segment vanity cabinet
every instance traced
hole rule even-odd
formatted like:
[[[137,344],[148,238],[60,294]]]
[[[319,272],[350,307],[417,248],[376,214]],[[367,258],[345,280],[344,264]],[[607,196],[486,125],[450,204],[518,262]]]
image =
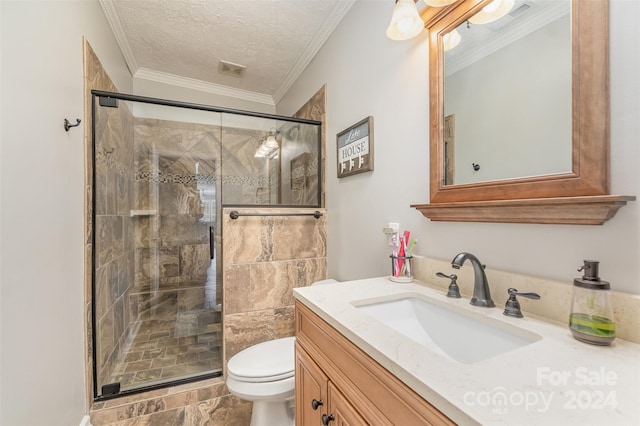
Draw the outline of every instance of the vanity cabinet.
[[[296,426],[332,425],[455,425],[452,421],[374,360],[363,351],[300,302],[296,300],[296,381],[295,386]]]

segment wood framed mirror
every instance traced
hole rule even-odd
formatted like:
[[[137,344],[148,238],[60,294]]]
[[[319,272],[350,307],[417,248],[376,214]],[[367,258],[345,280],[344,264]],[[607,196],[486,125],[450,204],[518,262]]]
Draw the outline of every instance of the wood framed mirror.
[[[570,97],[571,111],[566,117],[571,123],[566,149],[572,154],[566,171],[503,179],[462,183],[452,182],[450,160],[446,158],[445,131],[448,126],[445,122],[445,55],[444,50],[445,36],[490,4],[493,0],[459,0],[451,5],[441,8],[427,7],[421,14],[429,32],[430,148],[430,203],[412,205],[432,220],[500,222],[600,224],[614,215],[618,208],[635,198],[609,195],[609,94],[608,29],[609,25],[608,0],[572,1],[570,6],[571,86]],[[504,119],[509,121],[509,114],[523,113],[522,106],[516,104]]]

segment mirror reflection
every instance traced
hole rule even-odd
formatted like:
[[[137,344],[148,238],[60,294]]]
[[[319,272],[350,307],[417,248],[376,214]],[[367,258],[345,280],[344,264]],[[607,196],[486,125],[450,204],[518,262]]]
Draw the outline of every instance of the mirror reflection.
[[[444,55],[444,135],[445,150],[444,179],[446,185],[472,183],[570,172],[572,168],[572,123],[571,0],[496,0],[446,34],[442,40]],[[498,13],[504,15],[498,19],[490,13]]]

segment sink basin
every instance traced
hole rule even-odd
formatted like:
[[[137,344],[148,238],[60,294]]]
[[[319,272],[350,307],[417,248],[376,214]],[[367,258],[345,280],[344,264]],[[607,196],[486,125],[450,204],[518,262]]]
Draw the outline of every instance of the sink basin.
[[[391,300],[379,301],[365,300],[352,303],[357,309],[436,353],[463,364],[470,364],[490,358],[533,343],[541,339],[539,335],[485,316],[466,311],[420,295],[411,295]]]

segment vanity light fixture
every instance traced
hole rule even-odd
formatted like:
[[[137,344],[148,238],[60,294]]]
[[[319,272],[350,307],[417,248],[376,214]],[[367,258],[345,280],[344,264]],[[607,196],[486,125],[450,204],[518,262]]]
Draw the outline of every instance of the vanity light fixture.
[[[444,35],[443,38],[443,49],[445,52],[450,50],[454,48],[459,44],[461,40],[461,36],[457,29],[455,29],[450,32]]]
[[[264,143],[267,148],[271,149],[275,149],[279,147],[276,137],[276,133],[277,133],[275,129],[271,129],[265,139]]]
[[[258,147],[256,150],[254,157],[257,158],[263,158],[267,156],[270,152],[270,150],[266,147],[264,142],[265,138],[263,137],[258,143]]]
[[[515,1],[513,0],[494,0],[477,13],[473,16],[467,20],[473,24],[485,24],[496,21],[506,15],[513,8]]]
[[[396,2],[390,23],[386,31],[387,37],[392,40],[408,40],[418,35],[424,28],[424,23],[419,14],[414,0],[396,0]]]
[[[276,138],[276,136],[278,133],[275,128],[272,128],[266,136],[260,139],[254,157],[257,158],[276,158],[280,147]]]

